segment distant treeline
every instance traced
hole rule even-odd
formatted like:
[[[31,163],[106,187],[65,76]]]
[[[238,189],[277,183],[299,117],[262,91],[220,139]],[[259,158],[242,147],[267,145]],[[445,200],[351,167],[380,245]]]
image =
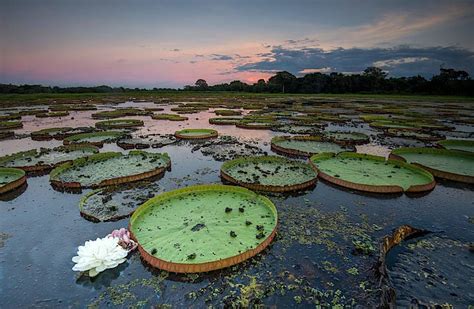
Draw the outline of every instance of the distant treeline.
[[[320,73],[313,73],[307,74],[302,77],[297,77],[286,71],[278,72],[267,81],[261,79],[256,83],[250,85],[237,80],[229,83],[210,85],[203,79],[198,79],[194,85],[186,85],[184,89],[156,88],[151,89],[137,88],[112,87],[104,85],[93,87],[53,87],[37,85],[22,85],[0,84],[0,93],[7,94],[15,93],[20,94],[47,93],[120,93],[146,91],[229,91],[263,93],[370,93],[393,94],[421,94],[474,96],[474,82],[466,71],[442,68],[439,74],[427,79],[421,76],[405,77],[388,77],[386,72],[376,67],[369,67],[360,74],[345,74],[334,72],[328,74]]]
[[[421,76],[405,77],[387,77],[387,73],[376,67],[369,67],[361,74],[345,74],[334,72],[329,74],[317,73],[311,73],[301,77],[297,77],[290,73],[285,71],[277,73],[266,81],[262,79],[252,85],[237,81],[209,86],[204,79],[199,79],[194,86],[184,86],[185,90],[230,91],[284,93],[352,93],[415,94],[454,95],[474,96],[474,82],[466,71],[459,71],[452,69],[440,68],[440,74],[433,76],[430,81]]]

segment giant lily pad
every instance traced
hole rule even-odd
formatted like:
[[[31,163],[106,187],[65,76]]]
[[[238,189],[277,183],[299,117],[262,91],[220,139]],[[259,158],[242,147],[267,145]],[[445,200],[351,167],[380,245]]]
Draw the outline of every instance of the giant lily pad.
[[[336,131],[334,132],[326,132],[324,133],[324,137],[328,139],[341,144],[356,145],[365,144],[369,142],[369,137],[365,134],[357,132],[344,132]]]
[[[179,121],[183,121],[188,120],[188,117],[182,116],[175,114],[169,114],[164,113],[160,114],[153,114],[151,119],[160,120]]]
[[[169,271],[181,273],[188,273],[205,272],[232,266],[252,257],[267,247],[275,236],[277,224],[277,212],[275,207],[269,199],[244,188],[232,186],[218,185],[197,185],[163,193],[149,200],[137,209],[132,216],[130,222],[130,230],[139,245],[139,250],[144,260],[153,266]]]
[[[209,122],[210,124],[219,125],[234,125],[240,121],[242,120],[242,118],[236,117],[218,117],[214,118],[209,118]]]
[[[124,138],[117,141],[117,145],[123,149],[145,149],[150,147],[157,148],[172,144],[178,142],[174,135],[169,134],[167,135],[162,135],[156,134],[158,135],[150,135],[142,137],[130,138]]]
[[[140,116],[149,115],[152,113],[151,112],[135,108],[125,108],[121,109],[118,109],[110,111],[102,111],[97,113],[91,114],[92,118],[99,119],[107,119],[124,117],[129,116]]]
[[[106,132],[83,133],[70,136],[64,139],[63,143],[66,145],[73,144],[77,144],[86,143],[94,145],[98,147],[102,147],[104,143],[109,143],[114,142],[120,138],[125,134],[117,131],[104,131]]]
[[[0,157],[0,166],[18,168],[30,172],[35,172],[47,170],[65,162],[70,161],[87,156],[92,155],[98,152],[98,148],[91,145],[70,145],[68,146],[62,146],[51,149],[47,148],[42,148],[39,150],[34,149],[27,151],[20,152],[2,157]]]
[[[185,139],[204,139],[213,138],[218,136],[218,132],[216,130],[210,129],[184,129],[175,132],[175,136],[178,138]]]
[[[23,127],[23,125],[21,121],[0,121],[0,130],[8,130],[12,129],[21,128]]]
[[[318,176],[332,183],[348,188],[367,192],[386,193],[413,192],[419,192],[431,190],[436,185],[433,176],[428,172],[417,166],[394,160],[387,160],[383,157],[369,155],[350,152],[344,152],[337,155],[330,153],[325,153],[316,155],[311,157],[310,161],[318,170]]]
[[[271,142],[271,149],[276,152],[287,155],[308,157],[315,154],[319,153],[330,152],[340,152],[349,150],[349,148],[341,146],[335,143],[326,141],[318,136],[280,136],[278,137],[274,137]]]
[[[69,115],[69,112],[67,111],[51,111],[53,112],[40,113],[36,114],[36,117],[41,118],[49,118],[60,117],[64,117]]]
[[[55,139],[61,140],[72,135],[83,133],[89,133],[94,131],[96,129],[89,127],[81,127],[77,128],[65,127],[59,127],[55,128],[50,128],[42,129],[37,131],[31,132],[31,139],[39,141]]]
[[[25,171],[15,168],[0,168],[0,194],[4,194],[22,186],[26,181]]]
[[[129,186],[118,188],[114,187],[110,187],[94,190],[83,196],[79,204],[79,208],[82,216],[87,219],[95,222],[106,221],[115,221],[130,216],[136,208],[157,194],[159,189],[157,184],[153,182],[151,183],[141,184],[134,186]]]
[[[444,140],[437,143],[447,149],[454,150],[458,150],[470,152],[474,152],[474,140]]]
[[[78,159],[61,165],[54,169],[50,174],[50,180],[54,187],[61,189],[69,189],[92,188],[108,186],[137,181],[157,176],[163,174],[166,169],[170,167],[170,159],[167,154],[151,153],[135,150],[126,155],[116,152],[109,152],[96,154],[92,156]]]
[[[107,130],[111,129],[128,128],[132,128],[142,126],[145,124],[142,120],[132,119],[115,119],[113,120],[100,121],[95,123],[95,127],[100,129]]]
[[[434,176],[450,180],[468,183],[474,183],[474,154],[464,151],[443,149],[429,148],[414,148],[401,148],[393,150],[390,155],[391,158],[406,161],[418,165],[431,172]]]
[[[311,186],[315,184],[317,179],[317,174],[310,165],[302,162],[290,160],[282,157],[272,156],[256,156],[250,157],[238,158],[224,163],[221,168],[221,177],[225,180],[251,189],[265,191],[280,192],[300,190]]]

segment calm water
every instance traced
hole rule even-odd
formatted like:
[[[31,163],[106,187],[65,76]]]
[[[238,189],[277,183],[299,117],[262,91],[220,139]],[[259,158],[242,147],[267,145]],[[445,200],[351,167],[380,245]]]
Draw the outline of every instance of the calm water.
[[[25,192],[12,200],[0,202],[0,308],[36,307],[85,307],[90,304],[99,306],[144,307],[160,304],[168,304],[176,307],[233,304],[248,305],[261,303],[268,305],[314,306],[318,298],[322,303],[366,305],[377,302],[376,283],[370,270],[377,255],[354,255],[352,240],[354,236],[366,235],[376,248],[380,239],[400,225],[406,224],[437,232],[443,237],[467,244],[474,241],[474,229],[468,218],[474,218],[474,195],[471,187],[448,182],[440,182],[433,191],[423,196],[386,196],[361,194],[342,189],[320,181],[310,190],[293,195],[268,195],[277,206],[280,219],[278,236],[271,246],[261,254],[242,265],[200,276],[179,276],[150,269],[142,263],[137,252],[133,253],[127,262],[115,269],[106,271],[92,280],[71,270],[77,247],[87,240],[103,237],[112,230],[128,226],[128,219],[107,223],[91,223],[79,215],[78,204],[82,194],[61,193],[52,189],[46,176],[28,178],[28,186]],[[192,152],[193,143],[184,143],[146,151],[169,153],[173,168],[158,182],[162,191],[174,189],[193,184],[220,183],[219,170],[221,164],[198,151]],[[208,125],[208,118],[216,116],[212,113],[202,112],[188,115],[190,121],[176,122],[152,120],[148,117],[126,117],[144,120],[146,124],[137,134],[173,133],[177,129],[208,127],[216,128],[221,135],[230,135],[257,142],[260,147],[270,153],[270,138],[280,133],[264,130],[248,130],[227,126]],[[24,128],[15,132],[26,133],[51,126],[92,126],[95,121],[90,116],[92,112],[71,112],[71,116],[62,118],[40,119],[30,116],[23,117]],[[462,281],[455,275],[445,280],[455,283],[455,295],[446,294],[445,302],[464,307],[474,303],[472,275],[474,260],[471,252],[463,261],[466,273],[472,276]],[[58,146],[60,141],[35,142],[28,138],[0,141],[0,155],[33,148]],[[387,155],[387,148],[374,143],[368,146],[362,146],[358,150]],[[119,106],[156,107],[153,103],[135,103],[127,102]],[[381,133],[358,124],[355,130],[373,134]],[[418,295],[407,295],[413,292],[400,289],[401,297],[404,301]],[[108,144],[101,150],[124,151],[113,144]],[[331,125],[330,129],[354,130],[355,127]],[[453,263],[437,266],[449,274]],[[396,269],[398,260],[397,253],[389,258]],[[430,293],[419,293],[421,298]]]

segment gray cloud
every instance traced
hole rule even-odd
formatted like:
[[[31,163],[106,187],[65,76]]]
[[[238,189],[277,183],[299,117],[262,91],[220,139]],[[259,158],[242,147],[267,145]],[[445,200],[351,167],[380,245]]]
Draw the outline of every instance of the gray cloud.
[[[404,45],[390,48],[339,48],[328,51],[318,48],[303,47],[299,48],[290,48],[283,46],[272,46],[271,55],[261,54],[266,57],[260,61],[237,66],[235,71],[249,71],[272,72],[285,70],[297,74],[303,71],[322,69],[340,72],[353,73],[360,72],[369,66],[377,66],[389,72],[390,76],[411,76],[419,74],[428,77],[438,73],[440,66],[462,69],[474,74],[474,52],[467,49],[452,46],[444,47],[438,47],[420,48]]]
[[[212,54],[211,60],[226,61],[233,60],[233,57],[228,55],[216,54]]]

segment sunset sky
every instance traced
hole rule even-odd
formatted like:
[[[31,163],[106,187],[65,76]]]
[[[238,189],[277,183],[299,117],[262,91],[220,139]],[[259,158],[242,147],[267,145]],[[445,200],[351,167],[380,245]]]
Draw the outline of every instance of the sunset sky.
[[[462,69],[474,75],[474,1],[358,1],[278,1],[224,1],[187,1],[55,0],[0,0],[0,83],[35,83],[60,86],[105,84],[115,86],[142,87],[181,87],[203,77],[211,84],[230,81],[238,79],[250,83],[271,76],[275,71],[286,70],[298,76],[311,72],[359,72],[368,66],[379,66],[394,76],[410,76],[420,74],[428,78],[437,73],[441,65]]]

